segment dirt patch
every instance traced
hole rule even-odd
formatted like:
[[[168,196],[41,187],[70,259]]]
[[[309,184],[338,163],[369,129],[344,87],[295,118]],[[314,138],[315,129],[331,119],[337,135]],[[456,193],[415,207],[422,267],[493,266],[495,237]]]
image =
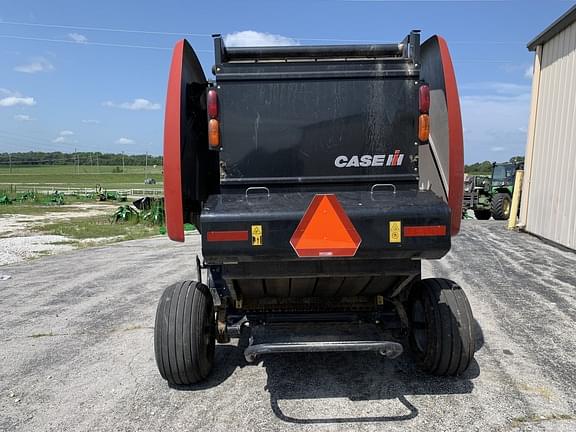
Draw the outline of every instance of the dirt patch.
[[[81,242],[75,241],[69,237],[58,235],[43,235],[38,233],[34,229],[45,224],[70,220],[77,218],[95,217],[110,214],[117,206],[98,203],[83,203],[59,206],[57,212],[47,208],[45,212],[37,214],[23,214],[17,213],[0,215],[0,266],[38,257],[68,251],[86,244],[105,243],[115,239],[104,238],[94,239],[87,239]]]

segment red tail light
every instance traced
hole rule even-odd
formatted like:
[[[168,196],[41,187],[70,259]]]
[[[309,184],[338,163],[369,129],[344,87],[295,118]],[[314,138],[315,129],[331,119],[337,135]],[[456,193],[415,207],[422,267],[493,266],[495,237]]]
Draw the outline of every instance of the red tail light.
[[[430,105],[430,90],[428,85],[422,85],[419,89],[419,107],[420,113],[425,114],[429,113]]]
[[[216,90],[212,89],[208,91],[207,98],[207,108],[208,114],[210,119],[214,119],[218,117],[218,98]]]

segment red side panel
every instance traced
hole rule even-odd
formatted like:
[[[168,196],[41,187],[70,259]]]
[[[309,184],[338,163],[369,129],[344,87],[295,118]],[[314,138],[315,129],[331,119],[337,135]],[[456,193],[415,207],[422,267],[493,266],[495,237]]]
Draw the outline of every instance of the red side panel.
[[[170,240],[184,242],[184,227],[182,193],[181,168],[181,98],[183,81],[182,77],[185,40],[180,40],[174,47],[168,82],[165,115],[164,130],[163,168],[164,172],[164,194],[167,230]]]
[[[447,110],[448,116],[449,142],[450,151],[449,162],[449,190],[448,203],[452,211],[451,228],[451,234],[455,235],[459,232],[462,215],[462,210],[464,179],[463,131],[458,90],[453,66],[447,43],[442,37],[438,36],[441,58],[444,71]]]
[[[463,149],[463,132],[458,91],[452,62],[446,41],[441,36],[433,36],[423,43],[421,47],[421,78],[429,85],[430,93],[430,141],[419,148],[421,185],[429,188],[444,199],[451,209],[451,234],[455,235],[459,232],[462,212],[464,166]]]

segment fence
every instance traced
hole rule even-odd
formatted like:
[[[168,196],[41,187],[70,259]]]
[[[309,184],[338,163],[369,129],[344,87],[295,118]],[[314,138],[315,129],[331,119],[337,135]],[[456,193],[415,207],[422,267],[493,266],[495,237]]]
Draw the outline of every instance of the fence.
[[[59,192],[65,195],[86,195],[96,193],[97,189],[88,187],[82,188],[64,187],[60,188],[53,186],[41,186],[21,184],[12,184],[8,185],[0,185],[0,190],[4,190],[11,193],[19,193],[32,192],[42,194],[51,194],[55,192]],[[146,196],[155,197],[163,197],[163,189],[159,188],[157,189],[102,189],[112,193],[117,193],[122,196],[133,197],[142,197]]]

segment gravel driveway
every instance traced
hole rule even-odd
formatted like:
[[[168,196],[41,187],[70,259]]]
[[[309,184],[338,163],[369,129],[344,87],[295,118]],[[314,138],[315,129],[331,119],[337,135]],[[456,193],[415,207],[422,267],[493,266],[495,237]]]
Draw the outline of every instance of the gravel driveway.
[[[197,235],[182,245],[160,238],[128,242],[106,247],[82,250],[1,267],[0,272],[12,278],[0,282],[0,430],[76,430],[97,431],[128,430],[207,431],[326,431],[539,430],[576,431],[576,254],[551,247],[528,235],[507,232],[500,222],[465,220],[461,235],[454,239],[453,251],[441,261],[424,263],[424,275],[445,276],[460,282],[468,294],[477,322],[478,350],[475,363],[462,378],[440,379],[420,374],[407,355],[390,361],[371,353],[318,354],[269,356],[254,365],[247,365],[235,343],[217,346],[216,369],[207,382],[188,392],[170,389],[156,371],[153,349],[153,324],[155,307],[164,286],[194,276],[194,257],[200,248]]]

